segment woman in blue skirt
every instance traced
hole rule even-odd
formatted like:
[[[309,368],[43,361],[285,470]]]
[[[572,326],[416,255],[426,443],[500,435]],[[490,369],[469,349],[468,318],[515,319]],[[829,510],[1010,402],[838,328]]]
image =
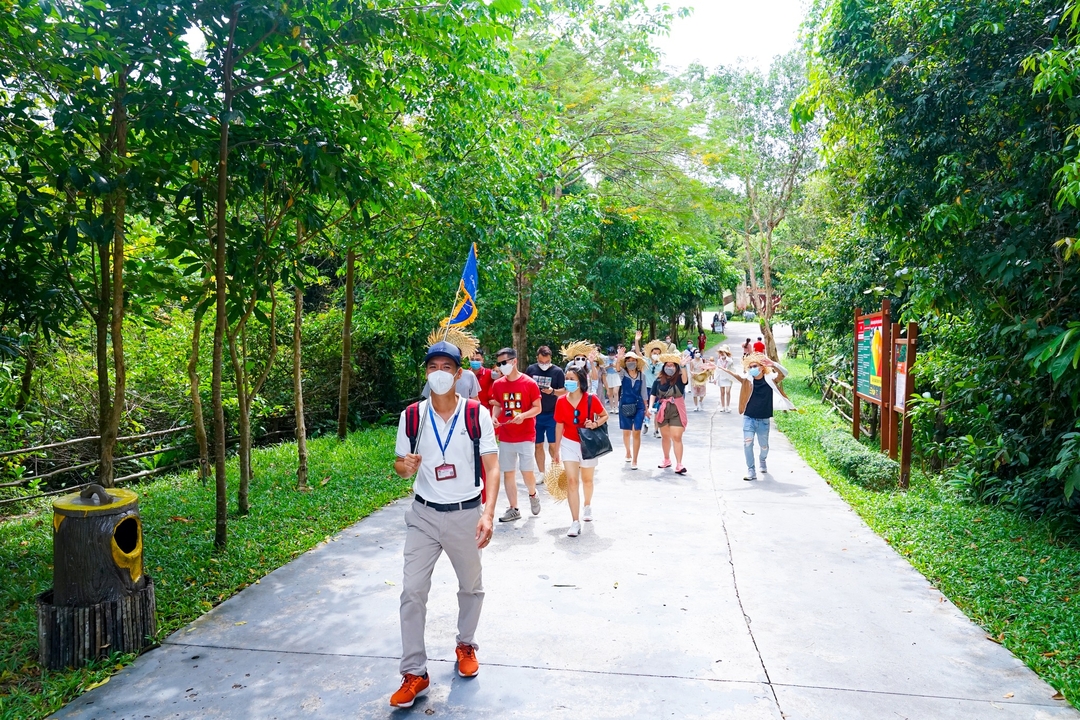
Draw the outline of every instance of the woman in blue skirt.
[[[643,373],[645,360],[636,353],[630,350],[619,361],[619,376],[621,382],[619,400],[619,422],[622,432],[626,455],[624,460],[631,464],[631,469],[638,470],[638,458],[641,442],[641,430],[646,417],[649,413],[648,404],[649,389]]]

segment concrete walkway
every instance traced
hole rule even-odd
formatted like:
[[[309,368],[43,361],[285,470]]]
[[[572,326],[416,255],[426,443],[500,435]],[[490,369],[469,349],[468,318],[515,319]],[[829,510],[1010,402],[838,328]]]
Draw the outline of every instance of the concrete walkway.
[[[705,412],[689,414],[685,478],[658,469],[659,439],[643,442],[641,471],[630,471],[622,458],[621,435],[598,469],[593,521],[577,539],[565,537],[570,512],[545,496],[542,515],[499,526],[484,558],[486,601],[479,635],[481,674],[471,681],[455,677],[453,661],[456,582],[448,560],[438,564],[428,609],[431,694],[409,711],[390,711],[387,698],[398,687],[399,608],[405,501],[395,503],[268,576],[174,635],[102,687],[85,694],[55,716],[63,718],[374,718],[403,716],[561,718],[804,718],[868,720],[878,718],[1080,718],[1066,703],[1050,699],[1054,691],[971,622],[866,526],[774,430],[769,475],[753,485],[742,480],[741,416],[718,413],[718,392],[712,387]]]

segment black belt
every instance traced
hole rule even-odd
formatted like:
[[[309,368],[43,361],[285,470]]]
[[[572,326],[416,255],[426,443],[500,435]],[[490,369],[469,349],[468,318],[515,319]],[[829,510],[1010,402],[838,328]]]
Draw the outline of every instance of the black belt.
[[[470,509],[477,507],[481,504],[481,496],[479,495],[469,500],[457,503],[445,504],[430,502],[421,497],[419,494],[414,495],[416,501],[437,511],[442,512],[446,512]]]

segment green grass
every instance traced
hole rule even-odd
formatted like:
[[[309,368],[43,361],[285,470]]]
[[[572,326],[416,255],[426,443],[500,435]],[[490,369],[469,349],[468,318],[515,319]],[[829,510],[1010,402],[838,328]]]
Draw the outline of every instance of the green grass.
[[[984,630],[991,639],[1004,645],[1075,705],[1080,706],[1080,546],[1055,537],[1048,526],[1004,509],[973,503],[937,478],[914,472],[909,491],[874,492],[849,481],[827,463],[819,442],[821,434],[834,427],[850,427],[804,382],[810,371],[802,360],[784,360],[793,377],[784,386],[800,411],[777,417],[777,425],[793,443],[802,457],[851,505],[870,526]]]
[[[352,434],[343,444],[331,436],[310,441],[310,493],[295,490],[296,445],[287,443],[254,451],[255,478],[251,488],[251,513],[243,518],[235,515],[236,462],[229,463],[231,512],[227,550],[213,552],[214,494],[212,483],[204,487],[192,474],[167,477],[138,487],[144,532],[146,570],[154,577],[161,639],[338,531],[406,493],[412,484],[392,473],[394,429],[378,428]],[[24,720],[45,716],[135,659],[130,655],[120,655],[80,669],[58,672],[43,672],[37,664],[35,595],[51,587],[51,512],[0,523],[0,563],[4,579],[0,587],[0,718]]]

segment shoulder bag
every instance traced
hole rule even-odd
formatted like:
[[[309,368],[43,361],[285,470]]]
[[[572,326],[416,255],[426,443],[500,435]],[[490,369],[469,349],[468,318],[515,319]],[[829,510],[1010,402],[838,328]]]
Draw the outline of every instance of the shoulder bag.
[[[579,428],[578,432],[582,458],[588,460],[600,457],[613,451],[608,432],[607,423],[595,429],[590,429],[583,426]],[[591,402],[592,394],[587,396],[587,405],[586,420],[591,419]]]

